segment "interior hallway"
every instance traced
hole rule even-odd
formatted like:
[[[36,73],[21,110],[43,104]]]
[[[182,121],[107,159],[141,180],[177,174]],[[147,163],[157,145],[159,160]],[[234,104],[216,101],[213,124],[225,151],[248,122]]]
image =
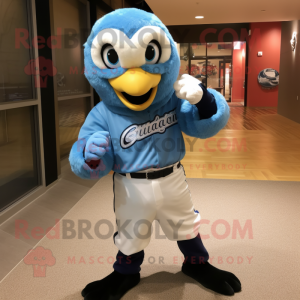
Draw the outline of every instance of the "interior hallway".
[[[212,140],[201,140],[185,136],[185,141],[187,152],[182,162],[188,178],[232,179],[249,179],[291,181],[300,181],[300,125],[277,114],[275,109],[261,109],[238,107],[231,107],[231,117],[226,127]],[[40,239],[31,238],[26,240],[21,234],[19,239],[15,237],[16,221],[21,220],[28,222],[28,230],[31,231],[35,227],[41,227],[44,231],[48,228],[54,226],[56,219],[61,219],[98,181],[81,179],[72,173],[67,158],[62,163],[62,174],[57,183],[44,194],[0,226],[0,266],[0,281],[21,261],[26,252],[37,244]],[[44,237],[45,233],[39,234],[40,238]]]
[[[246,179],[285,181],[300,181],[300,124],[278,115],[276,108],[261,108],[231,107],[231,115],[228,123],[225,128],[212,138],[207,140],[195,139],[185,135],[186,155],[182,162],[184,166],[187,177],[192,178]]]

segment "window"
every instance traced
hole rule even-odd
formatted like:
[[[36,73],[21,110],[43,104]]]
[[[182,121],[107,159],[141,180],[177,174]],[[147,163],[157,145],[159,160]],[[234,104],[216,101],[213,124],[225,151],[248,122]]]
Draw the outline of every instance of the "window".
[[[31,106],[5,110],[0,111],[0,196],[0,210],[5,208],[29,191],[39,185],[39,172],[38,168],[39,162],[39,154],[36,145],[36,124],[35,107]]]
[[[35,94],[33,78],[30,73],[31,71],[29,64],[31,58],[32,58],[30,38],[30,29],[28,25],[29,21],[27,10],[27,1],[23,0],[1,0],[0,5],[0,89],[0,103],[4,102],[26,100],[35,98]],[[28,69],[24,69],[27,65]]]
[[[33,14],[30,0],[1,0],[0,5],[0,116],[0,211],[5,209],[41,184],[41,173],[39,140],[38,121],[38,109],[40,105],[40,99],[37,99],[37,89],[35,88],[34,71],[32,62],[37,58],[31,42],[33,38],[32,18]]]

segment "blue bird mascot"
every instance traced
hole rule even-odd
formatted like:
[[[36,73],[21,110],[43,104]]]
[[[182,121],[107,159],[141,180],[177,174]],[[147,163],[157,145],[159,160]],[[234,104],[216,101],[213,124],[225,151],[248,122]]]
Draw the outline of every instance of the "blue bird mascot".
[[[183,168],[180,161],[185,156],[185,148],[182,133],[202,139],[214,136],[226,125],[230,114],[229,108],[223,96],[214,90],[206,88],[200,81],[190,75],[184,74],[177,81],[180,65],[180,60],[176,45],[166,26],[153,14],[135,8],[117,9],[96,22],[85,45],[85,75],[102,100],[89,113],[80,131],[78,140],[72,147],[69,158],[73,172],[80,177],[87,179],[104,177],[113,169],[114,193],[114,209],[117,221],[117,231],[114,236],[114,242],[119,251],[113,267],[114,271],[103,279],[88,284],[81,292],[85,300],[98,299],[120,299],[130,289],[140,282],[140,268],[144,258],[144,250],[150,241],[152,221],[157,220],[168,239],[176,241],[185,258],[182,268],[183,273],[191,277],[207,288],[224,295],[232,295],[241,290],[241,283],[234,274],[216,268],[208,262],[209,256],[199,234],[200,215],[194,208]]]

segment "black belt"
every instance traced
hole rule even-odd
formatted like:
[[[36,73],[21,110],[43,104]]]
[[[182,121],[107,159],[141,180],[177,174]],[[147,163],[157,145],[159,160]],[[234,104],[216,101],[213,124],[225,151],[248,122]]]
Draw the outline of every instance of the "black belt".
[[[141,173],[129,173],[131,178],[138,179],[156,179],[170,175],[173,171],[174,167],[173,166],[157,171]],[[177,165],[177,170],[181,165],[180,161]],[[118,173],[121,175],[126,176],[126,173]]]

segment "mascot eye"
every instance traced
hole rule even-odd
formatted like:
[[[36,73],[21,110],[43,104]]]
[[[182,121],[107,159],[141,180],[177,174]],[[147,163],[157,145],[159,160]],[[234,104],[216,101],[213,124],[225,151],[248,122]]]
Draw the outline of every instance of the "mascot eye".
[[[151,41],[147,47],[145,55],[147,65],[148,64],[154,64],[158,63],[159,60],[161,55],[161,49],[160,45],[157,41],[153,40],[154,41]]]
[[[118,68],[120,65],[120,63],[118,55],[113,46],[109,44],[105,44],[102,48],[101,52],[101,56],[104,63],[108,68]]]

